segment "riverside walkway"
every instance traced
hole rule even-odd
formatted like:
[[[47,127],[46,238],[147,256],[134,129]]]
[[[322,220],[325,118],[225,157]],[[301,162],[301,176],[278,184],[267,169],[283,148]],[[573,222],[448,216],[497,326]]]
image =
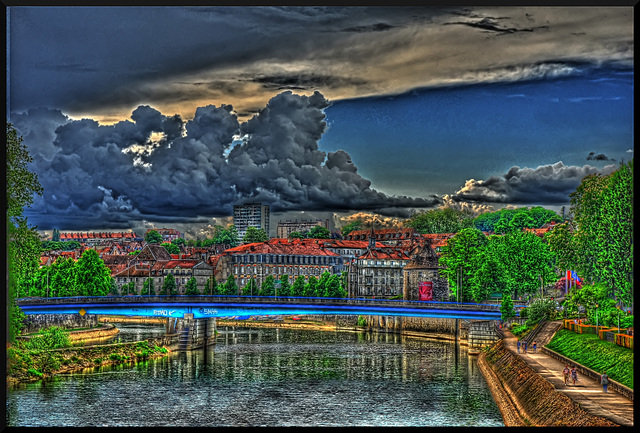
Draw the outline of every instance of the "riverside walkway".
[[[509,331],[504,332],[504,341],[507,348],[521,357],[524,361],[558,390],[566,395],[581,406],[587,412],[610,420],[622,426],[633,426],[633,401],[614,391],[609,387],[609,393],[603,393],[602,385],[597,381],[581,374],[578,375],[578,381],[575,386],[571,384],[565,386],[562,374],[565,364],[559,360],[541,352],[540,348],[550,341],[557,327],[550,327],[550,332],[541,331],[536,338],[538,348],[537,353],[533,353],[533,348],[529,346],[526,354],[517,352],[517,338]]]

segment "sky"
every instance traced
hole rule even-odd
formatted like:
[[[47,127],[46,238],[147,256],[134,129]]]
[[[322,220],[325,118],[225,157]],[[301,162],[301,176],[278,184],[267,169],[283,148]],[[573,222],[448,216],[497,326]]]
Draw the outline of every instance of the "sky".
[[[271,232],[274,236],[278,219],[329,219],[333,230],[355,219],[376,220],[376,226],[399,226],[410,214],[444,206],[481,212],[508,207],[542,206],[556,211],[569,210],[571,194],[587,174],[608,174],[633,157],[633,6],[582,7],[293,7],[43,7],[11,6],[7,8],[7,119],[17,128],[35,161],[29,167],[36,172],[45,192],[24,212],[30,223],[45,231],[144,231],[148,228],[175,227],[192,238],[210,235],[215,225],[229,225],[234,204],[256,201],[271,205]]]

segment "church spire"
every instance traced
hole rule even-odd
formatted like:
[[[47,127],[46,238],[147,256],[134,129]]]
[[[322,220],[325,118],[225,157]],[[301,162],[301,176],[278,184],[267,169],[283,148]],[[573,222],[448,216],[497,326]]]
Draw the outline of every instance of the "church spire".
[[[371,249],[375,248],[376,243],[374,229],[374,219],[372,222],[371,231],[369,237],[369,241],[368,248]]]

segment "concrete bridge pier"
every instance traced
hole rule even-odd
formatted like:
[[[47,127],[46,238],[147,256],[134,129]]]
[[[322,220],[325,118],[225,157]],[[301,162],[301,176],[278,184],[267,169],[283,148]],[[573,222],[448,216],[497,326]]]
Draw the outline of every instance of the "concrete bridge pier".
[[[470,354],[477,354],[485,347],[492,344],[501,338],[496,332],[495,327],[495,322],[491,320],[480,320],[478,321],[472,321],[469,325],[468,346]]]
[[[210,318],[195,319],[193,313],[186,313],[182,319],[178,318],[175,322],[175,332],[178,336],[178,351],[185,351],[203,348],[215,344],[216,328],[216,320],[214,317]]]

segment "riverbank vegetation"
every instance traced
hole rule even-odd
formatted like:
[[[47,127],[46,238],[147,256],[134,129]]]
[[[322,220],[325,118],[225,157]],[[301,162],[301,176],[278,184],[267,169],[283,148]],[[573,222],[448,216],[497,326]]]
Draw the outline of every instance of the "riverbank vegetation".
[[[12,384],[42,379],[58,374],[107,365],[139,362],[148,359],[163,356],[168,353],[168,349],[149,344],[146,340],[132,343],[119,343],[100,346],[84,347],[71,346],[69,332],[57,327],[50,327],[40,334],[28,339],[19,340],[7,346],[7,384]]]
[[[581,365],[598,372],[606,372],[611,379],[633,389],[633,378],[634,362],[633,350],[619,346],[611,342],[600,340],[596,334],[578,334],[565,329],[560,329],[545,347],[573,360]]]

